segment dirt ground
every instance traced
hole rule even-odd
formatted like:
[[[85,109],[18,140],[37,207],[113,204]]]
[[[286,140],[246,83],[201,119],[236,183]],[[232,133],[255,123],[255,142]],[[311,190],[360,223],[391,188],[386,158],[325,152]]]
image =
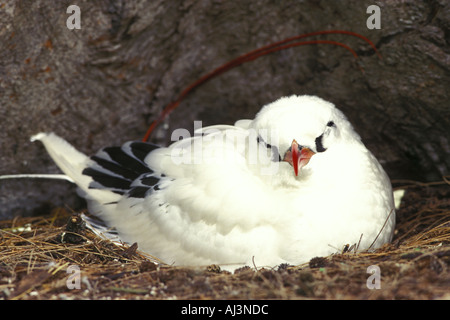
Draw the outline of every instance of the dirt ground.
[[[437,183],[424,184],[407,181],[395,181],[394,185],[407,189],[401,208],[397,212],[397,226],[393,242],[373,252],[344,252],[327,257],[314,258],[307,264],[296,266],[282,265],[274,269],[260,269],[250,266],[237,270],[232,274],[212,265],[201,268],[185,268],[154,264],[135,246],[120,246],[99,237],[83,227],[82,220],[65,209],[55,209],[48,215],[0,221],[0,299],[13,300],[123,299],[278,299],[282,300],[305,299],[450,299],[450,188],[448,179]]]

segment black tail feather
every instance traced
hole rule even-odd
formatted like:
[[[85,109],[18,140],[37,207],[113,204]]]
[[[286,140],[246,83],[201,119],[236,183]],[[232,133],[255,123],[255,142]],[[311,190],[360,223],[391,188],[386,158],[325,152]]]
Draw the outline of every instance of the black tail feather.
[[[144,161],[149,153],[158,148],[158,146],[152,144],[141,142],[129,142],[120,147],[108,147],[103,149],[90,159],[93,161],[91,166],[83,170],[83,174],[92,177],[93,181],[88,188],[95,189],[108,189],[119,194],[124,194],[129,197],[138,198],[144,198],[148,192],[155,190],[159,190],[158,184],[160,180],[164,175],[157,175]]]

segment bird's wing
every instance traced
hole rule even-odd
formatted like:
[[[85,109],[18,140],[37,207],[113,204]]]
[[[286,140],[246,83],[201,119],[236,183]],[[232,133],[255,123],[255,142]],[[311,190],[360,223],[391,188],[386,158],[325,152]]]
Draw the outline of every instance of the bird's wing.
[[[186,264],[201,264],[230,262],[249,263],[252,256],[256,256],[256,262],[269,263],[261,253],[266,252],[267,256],[279,263],[275,249],[276,220],[271,215],[277,216],[278,205],[268,197],[270,190],[248,168],[245,156],[246,131],[240,127],[206,127],[207,134],[178,141],[167,148],[160,148],[144,142],[129,142],[120,147],[105,148],[90,158],[77,151],[65,141],[53,134],[39,134],[34,138],[43,142],[49,153],[64,173],[71,177],[81,189],[82,194],[88,201],[90,212],[100,217],[117,230],[123,240],[130,243],[137,242],[141,249],[169,263]]]

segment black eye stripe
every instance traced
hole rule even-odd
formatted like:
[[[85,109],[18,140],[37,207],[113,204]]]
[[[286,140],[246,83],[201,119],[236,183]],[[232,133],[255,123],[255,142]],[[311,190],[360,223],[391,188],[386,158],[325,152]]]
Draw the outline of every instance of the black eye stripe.
[[[323,134],[321,135],[315,139],[316,149],[317,152],[322,152],[326,151],[326,147],[325,149],[322,143],[323,135]]]
[[[323,133],[315,139],[316,149],[317,152],[323,152],[327,150],[323,145],[323,138],[324,134]],[[336,127],[335,123],[333,121],[329,121],[327,124],[327,127]]]

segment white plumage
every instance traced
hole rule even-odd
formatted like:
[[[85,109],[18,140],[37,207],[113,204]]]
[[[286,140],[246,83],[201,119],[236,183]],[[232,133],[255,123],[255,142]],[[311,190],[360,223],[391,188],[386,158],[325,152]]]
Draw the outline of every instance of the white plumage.
[[[183,265],[199,265],[218,264],[230,268],[243,265],[274,266],[282,263],[297,264],[306,262],[313,257],[327,255],[340,250],[347,244],[359,244],[359,250],[378,247],[392,239],[395,222],[393,194],[389,179],[379,163],[363,144],[347,119],[333,104],[312,96],[293,96],[280,99],[262,108],[254,120],[239,120],[234,126],[222,125],[203,128],[194,137],[181,140],[166,148],[140,142],[128,142],[121,147],[105,148],[91,159],[77,151],[65,141],[53,134],[40,133],[32,138],[42,141],[51,156],[64,173],[74,180],[79,187],[80,194],[87,199],[90,212],[117,229],[122,240],[129,243],[137,242],[140,249],[159,258],[168,264]]]

